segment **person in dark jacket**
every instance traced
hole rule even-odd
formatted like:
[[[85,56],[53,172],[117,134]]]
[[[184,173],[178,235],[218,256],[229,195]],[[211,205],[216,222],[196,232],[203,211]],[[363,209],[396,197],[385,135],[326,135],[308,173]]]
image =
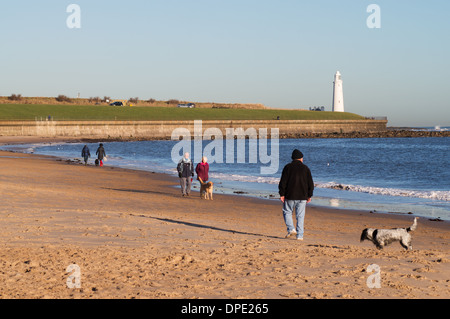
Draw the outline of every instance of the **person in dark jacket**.
[[[292,152],[292,162],[286,165],[283,170],[279,185],[279,189],[280,199],[283,203],[283,214],[288,233],[286,237],[287,239],[295,234],[298,240],[303,240],[304,230],[304,221],[306,204],[310,202],[313,195],[314,187],[311,171],[303,162],[303,153],[296,149]],[[297,224],[295,229],[294,226],[292,215],[295,208]]]
[[[88,161],[88,160],[91,155],[90,156],[90,151],[87,145],[86,144],[82,150],[81,156],[84,158],[85,164],[86,166]]]
[[[100,144],[96,152],[97,157],[100,163],[100,167],[104,166],[103,165],[103,160],[106,156],[106,153],[104,149],[103,144]]]
[[[184,156],[179,162],[177,166],[178,176],[179,174],[181,188],[182,196],[189,196],[191,188],[192,180],[192,179],[194,175],[194,167],[192,162],[190,158],[189,157],[189,153],[185,153]]]

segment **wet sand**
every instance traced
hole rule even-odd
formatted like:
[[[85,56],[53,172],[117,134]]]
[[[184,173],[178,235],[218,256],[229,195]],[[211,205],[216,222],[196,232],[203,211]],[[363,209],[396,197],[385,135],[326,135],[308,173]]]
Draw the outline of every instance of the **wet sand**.
[[[197,187],[189,197],[181,197],[177,179],[167,175],[108,167],[86,166],[50,157],[6,152],[0,152],[0,298],[12,299],[21,298],[150,298],[154,299],[205,298],[293,299],[300,298],[450,298],[450,228],[448,222],[433,222],[421,217],[413,237],[413,251],[406,251],[396,242],[381,251],[368,241],[360,243],[360,233],[365,227],[383,228],[406,227],[412,224],[413,216],[390,215],[308,206],[305,221],[305,240],[284,239],[286,232],[279,201],[218,194],[214,194],[214,201],[200,200]],[[66,281],[70,274],[65,271],[70,264],[78,265],[81,272],[81,288],[68,289]],[[369,288],[366,281],[372,274],[366,270],[370,264],[379,264],[381,271],[381,288]]]

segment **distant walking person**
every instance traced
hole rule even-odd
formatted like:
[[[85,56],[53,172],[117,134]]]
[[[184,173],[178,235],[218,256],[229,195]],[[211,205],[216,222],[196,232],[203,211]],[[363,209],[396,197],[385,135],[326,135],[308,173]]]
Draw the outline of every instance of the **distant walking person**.
[[[184,156],[179,162],[177,166],[178,176],[179,174],[181,188],[182,196],[189,196],[191,188],[192,180],[192,179],[194,175],[194,169],[193,164],[190,158],[189,157],[189,153],[185,153]]]
[[[87,145],[86,144],[82,150],[82,153],[81,154],[84,159],[85,163],[86,166],[88,161],[88,160],[91,156],[90,151]]]
[[[97,157],[100,163],[100,167],[103,167],[103,160],[106,156],[106,153],[104,149],[103,144],[100,144],[96,152]]]
[[[314,185],[310,169],[305,165],[303,163],[303,153],[296,149],[292,152],[292,162],[286,165],[283,170],[279,185],[279,189],[280,199],[283,203],[283,214],[288,233],[286,239],[296,234],[297,240],[303,240],[304,230],[304,221],[306,204],[310,202],[313,195]],[[293,218],[292,215],[295,208],[296,214],[296,228],[294,228]]]

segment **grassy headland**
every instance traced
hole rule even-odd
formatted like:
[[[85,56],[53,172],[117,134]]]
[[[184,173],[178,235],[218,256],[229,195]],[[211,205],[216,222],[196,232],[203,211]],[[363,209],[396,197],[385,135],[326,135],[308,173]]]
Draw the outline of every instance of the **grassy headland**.
[[[360,120],[365,118],[361,116],[351,113],[319,112],[315,111],[274,109],[215,108],[192,108],[192,109],[173,107],[152,107],[148,106],[130,107],[120,107],[105,105],[56,105],[34,104],[0,104],[0,120],[44,120],[50,116],[54,120],[124,120],[128,121],[149,120],[265,120],[273,120],[279,118],[281,120]]]

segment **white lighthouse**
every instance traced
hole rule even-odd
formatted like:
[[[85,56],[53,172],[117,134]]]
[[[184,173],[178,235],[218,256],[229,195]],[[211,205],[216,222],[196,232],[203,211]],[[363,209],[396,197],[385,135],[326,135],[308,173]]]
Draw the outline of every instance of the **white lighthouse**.
[[[332,108],[333,112],[344,112],[344,108],[343,89],[343,83],[340,72],[338,70],[335,76],[333,90],[333,101]]]

